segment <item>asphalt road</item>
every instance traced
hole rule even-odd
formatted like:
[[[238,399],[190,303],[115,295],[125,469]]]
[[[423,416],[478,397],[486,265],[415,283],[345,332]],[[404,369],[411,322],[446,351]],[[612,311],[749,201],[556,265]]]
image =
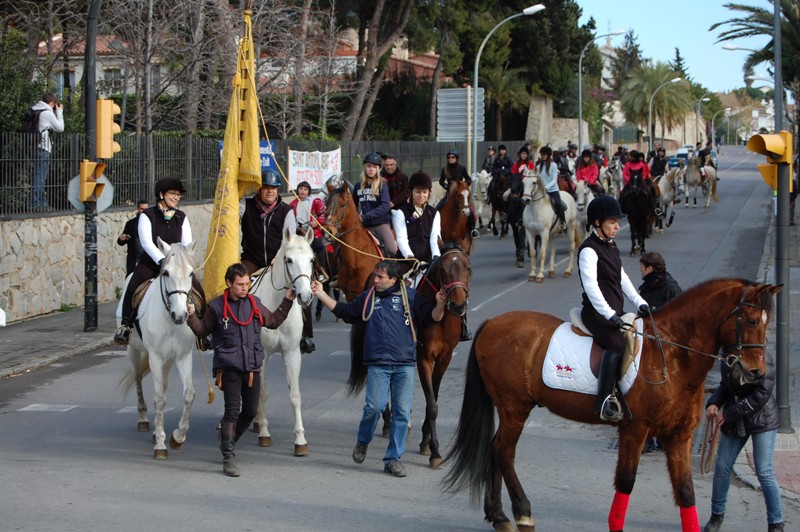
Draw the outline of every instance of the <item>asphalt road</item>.
[[[280,356],[269,362],[270,401],[268,410],[274,447],[258,448],[256,434],[245,434],[236,451],[242,477],[234,479],[223,476],[215,429],[222,409],[220,392],[212,405],[206,403],[206,388],[201,366],[195,357],[196,398],[186,445],[165,461],[154,461],[149,433],[136,433],[135,397],[122,398],[117,383],[128,363],[124,350],[114,349],[81,356],[5,381],[0,389],[0,472],[4,480],[0,493],[0,512],[3,530],[359,530],[488,530],[481,508],[471,508],[466,494],[444,495],[438,483],[445,473],[427,469],[427,458],[416,453],[424,401],[419,385],[415,392],[413,426],[404,460],[409,476],[398,480],[381,471],[386,440],[376,436],[364,465],[355,465],[350,458],[364,398],[346,398],[344,388],[349,365],[348,328],[326,313],[315,329],[316,353],[303,357],[302,385],[303,417],[311,454],[304,458],[293,457],[293,421]],[[579,425],[538,409],[532,413],[518,447],[516,468],[530,499],[539,531],[603,531],[612,497],[616,434],[612,427]],[[724,148],[720,160],[720,200],[708,209],[679,207],[672,227],[647,241],[647,249],[665,255],[668,269],[684,288],[709,278],[731,276],[754,278],[762,255],[772,199],[755,168],[760,159],[741,148]],[[527,282],[529,268],[515,268],[513,242],[485,235],[476,243],[472,258],[474,276],[468,317],[474,330],[483,320],[513,309],[542,310],[566,319],[570,308],[579,305],[581,289],[577,276],[565,279],[566,243],[560,240],[556,278],[537,284]],[[663,456],[656,452],[643,456],[629,510],[626,530],[679,530],[679,511],[674,505]],[[460,344],[440,391],[439,431],[444,443],[450,440],[460,408],[467,343]],[[730,492],[726,530],[766,529],[762,494],[735,483]],[[701,525],[710,513],[711,477],[694,474]],[[174,428],[180,413],[180,382],[174,371],[168,397],[167,430]],[[638,287],[638,257],[623,255],[625,269]],[[800,507],[788,500],[783,510],[788,523],[800,523]],[[619,236],[622,250],[627,250],[627,228]],[[145,395],[152,404],[152,386],[148,380]]]

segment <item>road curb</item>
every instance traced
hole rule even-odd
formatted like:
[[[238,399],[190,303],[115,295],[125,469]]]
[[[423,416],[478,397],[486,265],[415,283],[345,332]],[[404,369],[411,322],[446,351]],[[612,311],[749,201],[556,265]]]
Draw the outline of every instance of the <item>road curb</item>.
[[[0,379],[13,377],[42,368],[59,361],[70,358],[92,351],[104,348],[114,344],[113,339],[103,339],[87,343],[79,347],[66,351],[29,360],[9,368],[0,369]]]

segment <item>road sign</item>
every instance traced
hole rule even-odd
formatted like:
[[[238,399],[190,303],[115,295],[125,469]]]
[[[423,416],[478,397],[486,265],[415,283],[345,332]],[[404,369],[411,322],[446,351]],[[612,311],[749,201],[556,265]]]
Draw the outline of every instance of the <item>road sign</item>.
[[[473,112],[475,92],[468,88],[458,88],[456,89],[439,89],[437,95],[437,141],[441,142],[458,141],[466,141],[472,138],[473,124],[473,117],[477,122],[477,140],[483,141],[485,125],[484,116],[484,88],[477,88],[477,109]]]
[[[97,197],[96,204],[97,213],[101,213],[113,204],[114,186],[104,174],[97,178],[97,183],[104,185],[101,196]],[[85,206],[80,200],[80,175],[76,175],[69,181],[68,188],[68,200],[78,213],[85,213]]]

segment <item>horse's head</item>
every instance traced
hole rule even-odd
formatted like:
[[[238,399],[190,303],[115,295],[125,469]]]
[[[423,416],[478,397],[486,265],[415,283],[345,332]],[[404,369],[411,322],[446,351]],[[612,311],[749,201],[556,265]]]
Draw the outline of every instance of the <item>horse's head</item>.
[[[352,195],[349,183],[343,179],[338,182],[337,187],[329,189],[327,196],[326,207],[326,216],[324,226],[325,230],[334,236],[348,229],[348,224],[355,223],[351,220],[358,220],[357,211]]]
[[[314,238],[314,231],[308,230],[305,236],[298,236],[288,229],[284,231],[281,250],[276,257],[274,268],[280,268],[280,262],[283,263],[284,278],[283,283],[287,286],[293,288],[296,293],[297,300],[304,309],[311,304],[313,297],[310,287],[314,271],[315,256],[310,244]]]
[[[187,303],[192,289],[192,277],[194,269],[189,254],[195,248],[196,240],[185,247],[179,243],[168,245],[159,236],[157,244],[165,257],[162,263],[159,275],[161,296],[170,318],[175,324],[180,325],[184,323],[188,317]]]
[[[527,204],[537,198],[539,191],[541,180],[538,174],[534,170],[530,173],[526,172],[522,182],[523,186],[523,192],[522,197],[523,203]]]
[[[452,314],[461,317],[465,315],[467,311],[469,291],[471,282],[471,268],[468,255],[457,246],[446,247],[439,260],[438,273],[439,288],[444,291],[447,298],[446,307]]]
[[[469,198],[471,191],[471,185],[465,181],[458,180],[460,181],[454,181],[450,186],[447,205],[455,209],[457,209],[462,217],[470,217],[470,211]]]
[[[580,212],[584,210],[594,197],[592,190],[586,185],[585,181],[581,180],[582,181],[578,181],[576,188],[576,194],[577,198],[576,203],[577,210]]]
[[[477,186],[478,192],[483,200],[486,201],[487,199],[487,190],[489,182],[491,178],[491,174],[485,170],[481,170],[477,175]]]

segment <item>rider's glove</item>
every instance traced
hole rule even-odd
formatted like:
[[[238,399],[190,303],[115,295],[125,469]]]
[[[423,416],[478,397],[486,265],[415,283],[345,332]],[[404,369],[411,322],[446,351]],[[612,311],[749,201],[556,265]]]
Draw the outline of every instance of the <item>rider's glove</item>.
[[[647,304],[643,304],[639,306],[638,311],[640,317],[645,317],[649,315],[650,315],[651,311],[650,306]]]
[[[610,319],[609,317],[609,321],[612,326],[617,329],[621,329],[624,325],[624,323],[621,319],[617,314],[614,314]]]

